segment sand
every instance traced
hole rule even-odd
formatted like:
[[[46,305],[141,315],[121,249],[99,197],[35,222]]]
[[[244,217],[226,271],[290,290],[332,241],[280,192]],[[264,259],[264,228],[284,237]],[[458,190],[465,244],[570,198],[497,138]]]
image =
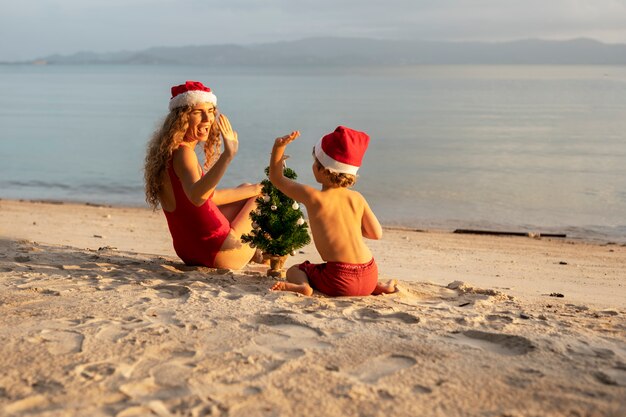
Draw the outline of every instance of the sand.
[[[626,416],[626,247],[614,244],[595,244],[558,239],[482,236],[386,229],[382,241],[369,242],[383,276],[399,279],[399,292],[383,296],[330,298],[268,291],[274,280],[265,275],[266,266],[253,264],[240,271],[184,266],[174,255],[163,214],[145,209],[0,200],[0,415],[15,416],[603,416]],[[311,244],[287,261],[287,266],[305,259],[320,261]]]

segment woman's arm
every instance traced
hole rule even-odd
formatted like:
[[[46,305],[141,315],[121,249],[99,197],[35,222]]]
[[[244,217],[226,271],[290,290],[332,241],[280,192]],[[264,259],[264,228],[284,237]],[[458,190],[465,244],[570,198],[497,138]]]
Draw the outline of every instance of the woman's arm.
[[[180,147],[174,154],[174,169],[181,182],[184,191],[188,199],[196,206],[201,206],[211,195],[224,174],[232,158],[228,158],[225,154],[222,154],[210,170],[203,176],[201,176],[197,157],[193,149],[185,147]]]
[[[193,149],[182,147],[177,150],[174,155],[174,168],[176,175],[180,178],[183,189],[188,198],[194,205],[199,206],[203,204],[212,194],[238,150],[238,139],[237,132],[233,131],[229,121],[224,115],[221,114],[217,122],[222,135],[224,146],[224,151],[220,156],[216,162],[203,177],[199,174],[197,157]]]

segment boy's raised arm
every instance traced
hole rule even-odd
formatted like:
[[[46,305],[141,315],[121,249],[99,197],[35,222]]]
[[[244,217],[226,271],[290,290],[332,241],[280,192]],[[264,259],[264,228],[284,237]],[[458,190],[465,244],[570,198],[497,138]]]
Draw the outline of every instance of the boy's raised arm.
[[[286,146],[294,140],[301,134],[298,130],[276,139],[271,153],[269,168],[269,179],[280,191],[289,197],[306,205],[310,200],[311,195],[315,192],[315,189],[304,185],[283,176],[283,159]]]

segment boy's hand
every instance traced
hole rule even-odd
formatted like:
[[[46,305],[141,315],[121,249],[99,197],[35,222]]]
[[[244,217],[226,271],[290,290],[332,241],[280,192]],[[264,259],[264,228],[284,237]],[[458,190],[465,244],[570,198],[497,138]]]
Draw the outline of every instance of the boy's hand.
[[[276,138],[274,146],[277,147],[283,147],[287,145],[293,141],[298,137],[299,137],[300,133],[299,131],[294,131],[289,134],[278,138]]]

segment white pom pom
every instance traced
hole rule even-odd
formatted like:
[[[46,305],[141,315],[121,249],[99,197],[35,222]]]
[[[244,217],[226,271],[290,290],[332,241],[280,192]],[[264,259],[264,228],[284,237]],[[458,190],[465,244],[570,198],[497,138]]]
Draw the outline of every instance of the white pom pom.
[[[270,196],[266,195],[263,196],[263,201],[265,202],[269,202],[270,200]]]
[[[275,205],[273,205],[270,207],[272,211],[273,211],[277,210],[277,206]]]
[[[293,210],[298,210],[299,208],[299,204],[296,202],[294,202],[292,206]]]
[[[302,217],[297,220],[297,225],[302,225],[304,224],[304,220]]]

